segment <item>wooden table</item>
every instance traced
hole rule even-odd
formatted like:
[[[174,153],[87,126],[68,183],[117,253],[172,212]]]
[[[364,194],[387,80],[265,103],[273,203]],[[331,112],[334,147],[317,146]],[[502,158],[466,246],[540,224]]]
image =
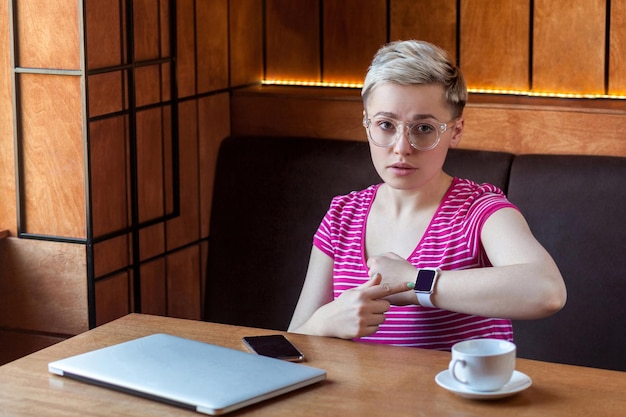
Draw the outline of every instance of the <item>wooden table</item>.
[[[281,416],[473,416],[626,416],[626,373],[519,359],[516,368],[532,377],[534,383],[529,389],[506,399],[482,401],[464,399],[439,387],[434,380],[436,374],[447,367],[450,353],[417,349],[361,344],[349,341],[293,334],[288,334],[289,338],[306,354],[308,364],[327,370],[327,380],[309,387],[234,412],[228,415]],[[158,332],[163,332],[245,351],[241,341],[242,336],[277,333],[273,331],[137,314],[132,314],[0,367],[0,416],[194,416],[198,413],[50,374],[46,365],[51,361]]]

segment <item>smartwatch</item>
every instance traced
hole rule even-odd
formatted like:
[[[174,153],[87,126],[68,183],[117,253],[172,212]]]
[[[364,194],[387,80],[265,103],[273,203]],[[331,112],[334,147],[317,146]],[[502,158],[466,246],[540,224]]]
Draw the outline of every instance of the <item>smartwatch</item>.
[[[414,288],[418,301],[421,306],[435,308],[435,306],[432,302],[431,297],[434,291],[435,286],[440,270],[432,268],[419,268]]]

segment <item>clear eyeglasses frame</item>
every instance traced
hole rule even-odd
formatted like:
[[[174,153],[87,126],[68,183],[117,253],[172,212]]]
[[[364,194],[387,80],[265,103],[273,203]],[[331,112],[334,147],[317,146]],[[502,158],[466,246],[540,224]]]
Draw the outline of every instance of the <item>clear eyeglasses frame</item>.
[[[437,146],[440,140],[440,136],[447,131],[448,127],[455,119],[448,122],[444,123],[432,118],[410,122],[403,122],[387,117],[382,117],[368,118],[364,115],[363,125],[366,129],[370,142],[379,147],[391,147],[395,145],[400,137],[405,138],[405,129],[408,134],[408,139],[411,146],[416,150],[425,151],[433,149]]]

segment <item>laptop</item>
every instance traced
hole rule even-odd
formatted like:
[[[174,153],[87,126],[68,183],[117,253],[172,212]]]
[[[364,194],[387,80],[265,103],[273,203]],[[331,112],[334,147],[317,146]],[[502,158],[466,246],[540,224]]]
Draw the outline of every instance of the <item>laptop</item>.
[[[211,415],[223,414],[309,385],[326,379],[326,371],[308,366],[276,359],[165,334],[154,334],[148,336],[49,363],[49,371],[55,374],[149,398]]]

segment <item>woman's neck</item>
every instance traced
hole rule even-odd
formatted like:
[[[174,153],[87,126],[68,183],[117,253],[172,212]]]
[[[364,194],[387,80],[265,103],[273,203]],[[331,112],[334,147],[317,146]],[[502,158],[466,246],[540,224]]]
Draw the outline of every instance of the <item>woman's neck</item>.
[[[386,212],[388,216],[399,217],[410,215],[426,210],[431,211],[434,207],[438,207],[441,201],[451,186],[453,178],[443,172],[441,174],[420,188],[412,189],[401,189],[393,188],[387,184],[383,184],[378,191],[376,200],[380,203],[380,207]]]

